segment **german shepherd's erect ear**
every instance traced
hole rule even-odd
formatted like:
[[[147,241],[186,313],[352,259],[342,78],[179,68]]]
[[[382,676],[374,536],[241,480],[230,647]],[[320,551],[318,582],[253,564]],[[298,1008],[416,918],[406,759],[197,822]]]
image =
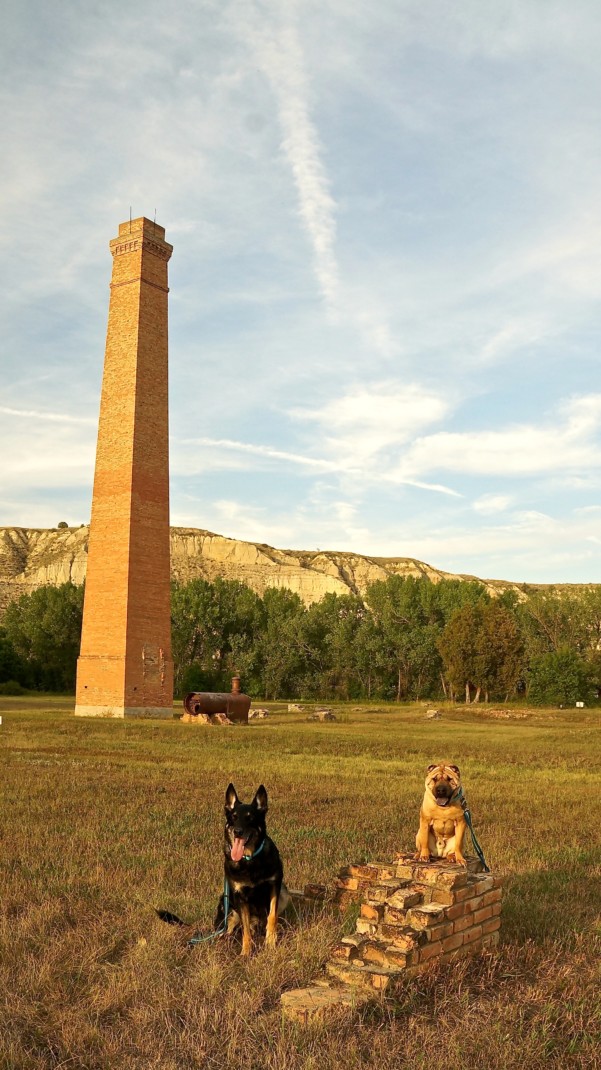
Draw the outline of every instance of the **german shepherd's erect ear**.
[[[230,782],[226,790],[225,797],[225,807],[226,813],[233,810],[233,809],[239,800],[234,785]]]
[[[264,785],[260,785],[256,792],[253,802],[262,813],[267,813],[268,809],[268,799],[267,792]]]

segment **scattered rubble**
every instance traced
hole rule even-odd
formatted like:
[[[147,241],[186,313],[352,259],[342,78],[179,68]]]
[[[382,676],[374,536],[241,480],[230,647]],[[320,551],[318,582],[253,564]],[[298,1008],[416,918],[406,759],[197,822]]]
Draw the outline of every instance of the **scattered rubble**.
[[[322,722],[329,721],[336,721],[337,719],[331,709],[323,708],[318,708],[306,719],[310,721],[318,721]]]
[[[180,720],[185,723],[208,725],[232,725],[234,722],[224,713],[218,713],[210,714],[202,713],[192,714],[186,711],[182,716]]]

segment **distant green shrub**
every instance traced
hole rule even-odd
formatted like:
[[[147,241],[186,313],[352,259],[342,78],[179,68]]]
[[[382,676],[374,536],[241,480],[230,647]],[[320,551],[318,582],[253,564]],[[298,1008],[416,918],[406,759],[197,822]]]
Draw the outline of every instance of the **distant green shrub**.
[[[533,659],[530,671],[530,685],[528,695],[530,701],[536,705],[573,705],[578,701],[590,701],[594,696],[590,668],[576,651],[564,648],[556,652],[547,653]]]
[[[18,682],[14,680],[0,682],[0,695],[9,696],[17,696],[26,693],[26,689]]]

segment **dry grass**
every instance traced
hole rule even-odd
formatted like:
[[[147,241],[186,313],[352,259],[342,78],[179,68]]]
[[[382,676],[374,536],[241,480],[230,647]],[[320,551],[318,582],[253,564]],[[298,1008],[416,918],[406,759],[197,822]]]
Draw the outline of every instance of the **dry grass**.
[[[333,1067],[396,1070],[453,1064],[457,1068],[601,1068],[601,1010],[598,995],[601,942],[599,714],[588,711],[534,712],[524,721],[496,721],[477,711],[449,710],[442,721],[424,722],[422,707],[370,712],[341,706],[337,724],[316,724],[276,710],[268,721],[230,729],[207,729],[175,723],[75,721],[65,700],[2,699],[0,736],[3,794],[1,825],[0,987],[5,1005],[0,1016],[0,1066],[5,1070],[72,1068],[143,1070],[328,1070]],[[283,852],[289,885],[332,880],[338,867],[352,859],[384,857],[413,843],[425,764],[444,756],[459,761],[480,839],[496,871],[507,877],[500,952],[432,971],[404,986],[394,1003],[376,1004],[356,1015],[302,1029],[280,1019],[280,991],[310,981],[326,958],[342,924],[325,915],[289,927],[274,952],[260,951],[245,963],[221,942],[187,950],[183,933],[157,921],[152,908],[160,905],[209,927],[221,884],[222,797],[230,778],[245,799],[264,780],[271,796],[270,830]]]

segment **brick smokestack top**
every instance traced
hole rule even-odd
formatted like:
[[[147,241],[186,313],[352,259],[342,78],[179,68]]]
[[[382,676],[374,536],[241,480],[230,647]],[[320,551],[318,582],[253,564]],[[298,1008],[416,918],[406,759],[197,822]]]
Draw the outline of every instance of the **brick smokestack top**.
[[[165,240],[164,228],[143,217],[120,224],[118,236],[110,242],[113,264],[94,484],[81,647],[77,677],[76,716],[172,716],[173,690],[170,624],[169,477],[168,446],[168,358],[167,267],[173,248]]]

